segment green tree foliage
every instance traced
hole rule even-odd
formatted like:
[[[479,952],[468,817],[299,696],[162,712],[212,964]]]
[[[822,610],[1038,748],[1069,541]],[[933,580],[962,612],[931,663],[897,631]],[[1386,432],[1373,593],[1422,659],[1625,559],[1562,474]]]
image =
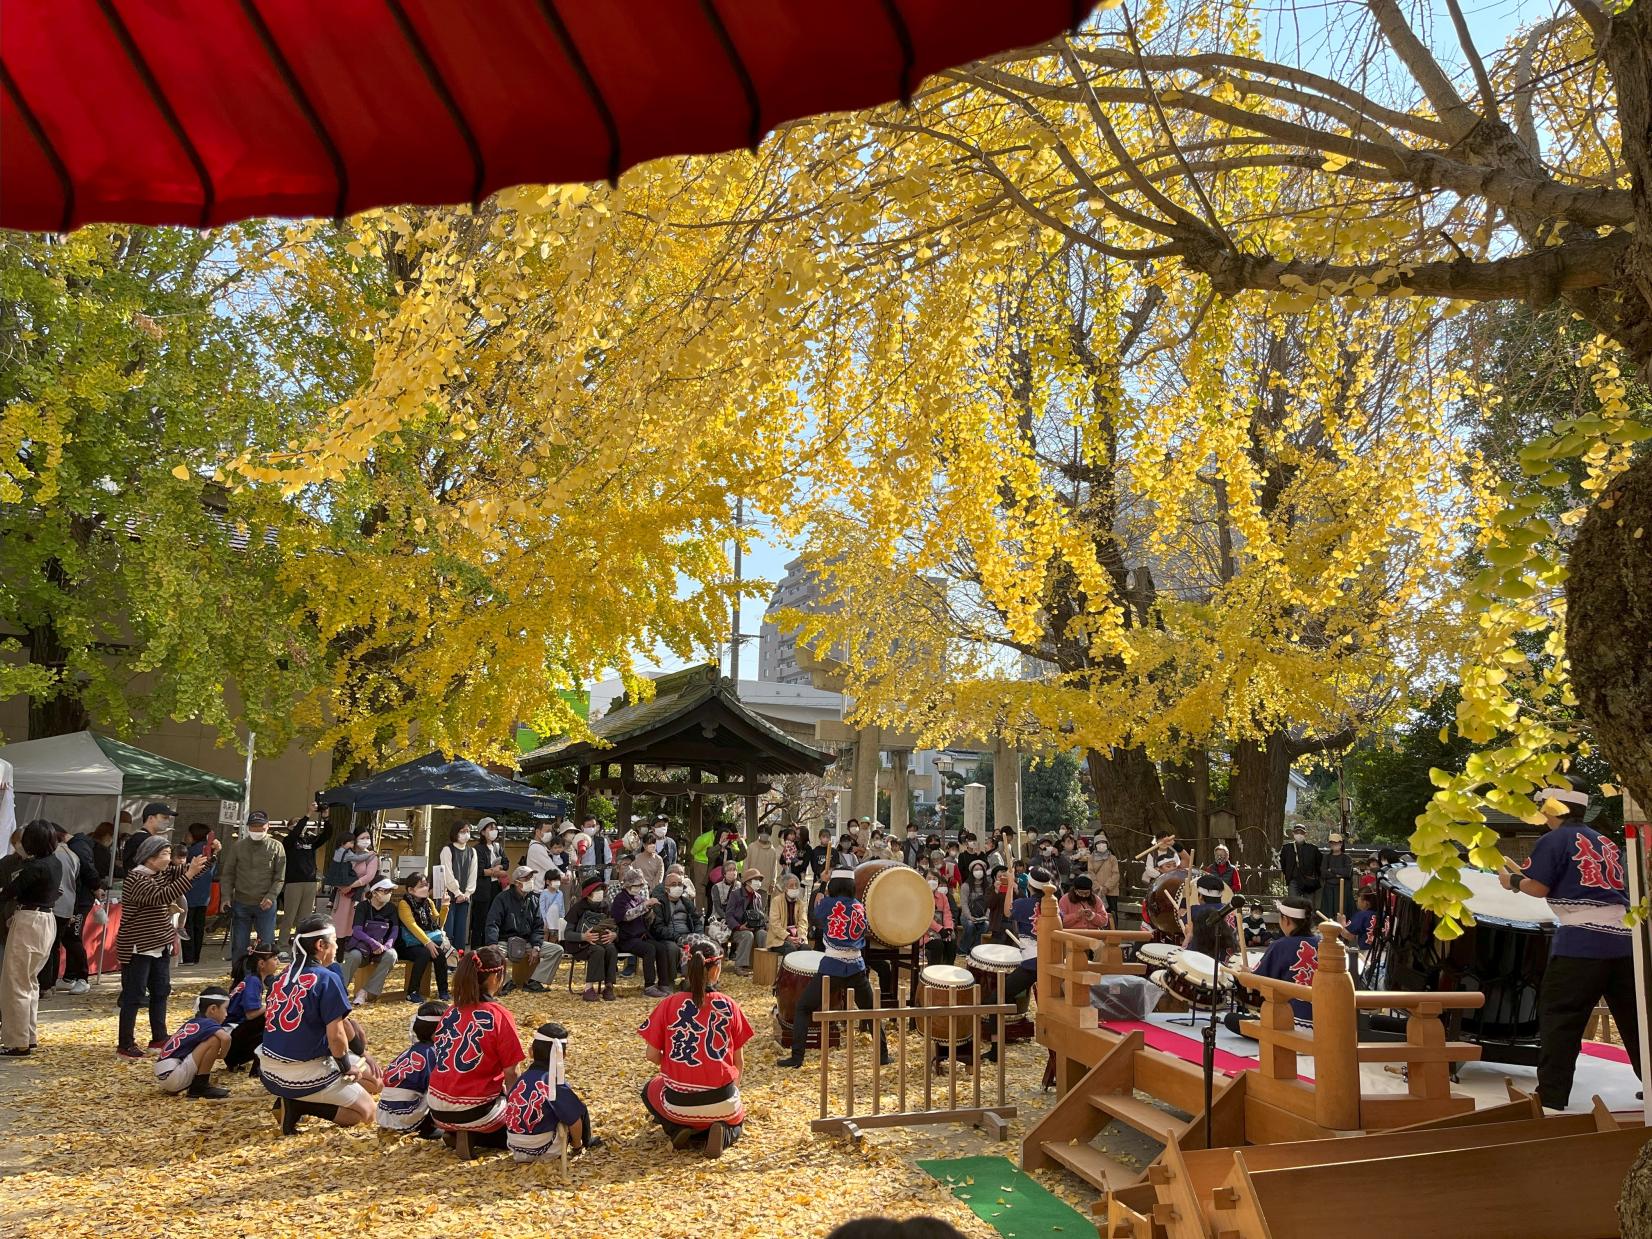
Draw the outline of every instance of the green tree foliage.
[[[1062,752],[1046,758],[1023,756],[1021,776],[1023,830],[1036,833],[1054,832],[1063,822],[1081,830],[1093,815],[1080,778],[1078,758],[1069,753]],[[994,809],[994,769],[991,761],[983,761],[977,768],[972,780],[986,786],[986,820],[988,831],[996,829]]]

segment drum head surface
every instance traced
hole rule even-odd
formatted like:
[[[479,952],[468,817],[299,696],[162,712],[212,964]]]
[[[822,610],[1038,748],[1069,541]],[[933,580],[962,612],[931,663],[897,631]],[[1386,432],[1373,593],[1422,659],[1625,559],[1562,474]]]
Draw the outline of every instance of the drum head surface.
[[[1184,976],[1203,985],[1208,986],[1214,983],[1215,973],[1215,960],[1208,955],[1190,950],[1183,950],[1169,966]]]
[[[818,975],[825,956],[823,952],[811,950],[801,950],[787,953],[781,961],[783,967],[788,971],[806,975]]]
[[[1000,944],[982,944],[972,950],[969,957],[971,961],[987,969],[997,971],[1012,971],[1020,967],[1021,961],[1021,953],[1017,948]]]
[[[917,942],[929,929],[935,914],[934,897],[925,879],[914,869],[903,866],[891,866],[875,874],[865,888],[862,900],[866,908],[869,931],[881,942],[894,947],[905,947]]]
[[[1182,947],[1160,942],[1141,942],[1137,948],[1137,957],[1146,964],[1163,966],[1172,963],[1183,951]]]
[[[920,973],[920,978],[923,983],[946,988],[964,988],[974,984],[974,977],[967,969],[950,965],[931,965],[923,968]]]
[[[1496,875],[1485,871],[1465,868],[1460,871],[1460,881],[1472,891],[1467,906],[1476,919],[1492,923],[1536,926],[1553,925],[1558,922],[1545,900],[1520,892],[1511,891],[1502,886]],[[1428,878],[1419,867],[1409,866],[1390,874],[1388,882],[1403,895],[1411,899]]]

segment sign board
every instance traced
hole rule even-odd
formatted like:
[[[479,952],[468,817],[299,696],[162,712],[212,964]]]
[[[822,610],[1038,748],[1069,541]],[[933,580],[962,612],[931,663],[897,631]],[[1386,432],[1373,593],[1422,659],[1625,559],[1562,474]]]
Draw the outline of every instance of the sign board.
[[[219,800],[218,823],[222,825],[239,825],[242,820],[243,806],[241,802],[228,800]]]

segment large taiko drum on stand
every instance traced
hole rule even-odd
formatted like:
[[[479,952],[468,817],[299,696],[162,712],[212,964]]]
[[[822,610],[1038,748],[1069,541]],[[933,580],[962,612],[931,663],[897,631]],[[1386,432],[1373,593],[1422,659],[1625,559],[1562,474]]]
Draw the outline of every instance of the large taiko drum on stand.
[[[854,869],[856,897],[865,906],[870,937],[880,944],[893,948],[903,948],[919,941],[933,922],[935,909],[934,896],[923,876],[910,866],[891,860],[865,861]]]
[[[1144,926],[1153,932],[1157,941],[1181,946],[1185,933],[1182,916],[1183,910],[1183,889],[1188,877],[1186,871],[1176,870],[1158,876],[1153,882],[1143,902]]]
[[[1224,966],[1219,970],[1213,957],[1191,950],[1182,950],[1161,974],[1156,974],[1154,979],[1171,993],[1184,1000],[1194,1010],[1224,1009],[1229,1006],[1235,982],[1232,975]]]
[[[925,1008],[974,1005],[977,996],[976,979],[968,969],[950,965],[930,965],[922,968],[919,978],[919,1005]],[[969,1058],[972,1044],[970,1017],[927,1020],[929,1038],[934,1046],[935,1057]]]
[[[774,988],[776,1003],[775,1013],[781,1046],[790,1050],[794,1044],[794,1015],[800,998],[807,986],[821,986],[820,968],[825,957],[823,952],[808,950],[788,952],[781,960]],[[819,1048],[819,1025],[805,1030],[805,1047]],[[842,1009],[845,1005],[848,995],[840,993],[830,998],[831,1009]],[[840,1025],[833,1023],[830,1044],[839,1045]]]
[[[1436,939],[1437,916],[1414,901],[1427,876],[1416,866],[1388,870],[1381,880],[1385,906],[1376,948],[1367,964],[1367,975],[1378,974],[1382,988],[1418,991],[1478,991],[1486,995],[1483,1008],[1461,1012],[1462,1036],[1481,1044],[1483,1060],[1535,1064],[1539,1041],[1538,1000],[1556,921],[1545,900],[1504,888],[1496,875],[1478,870],[1462,869],[1459,879],[1472,891],[1467,906],[1476,921],[1453,940]]]
[[[972,949],[967,960],[969,970],[979,985],[985,1003],[996,1004],[1003,1002],[1003,987],[1009,978],[1021,965],[1021,953],[1017,948],[999,944],[981,944]],[[1035,1031],[1032,1020],[1028,1018],[1029,994],[1023,991],[1015,1000],[1017,1014],[1005,1022],[1004,1035],[1006,1044],[1032,1040]]]

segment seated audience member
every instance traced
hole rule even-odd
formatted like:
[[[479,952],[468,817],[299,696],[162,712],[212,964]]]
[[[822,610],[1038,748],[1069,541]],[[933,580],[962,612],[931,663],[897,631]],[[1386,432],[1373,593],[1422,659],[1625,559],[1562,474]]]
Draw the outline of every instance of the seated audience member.
[[[675,958],[678,952],[673,944],[656,939],[652,933],[654,917],[660,901],[650,894],[643,873],[633,869],[624,880],[623,888],[613,905],[613,917],[617,930],[617,950],[640,959],[644,978],[644,995],[653,998],[663,997],[670,992],[675,980]]]
[[[427,1093],[435,1058],[434,1036],[442,1018],[448,1010],[446,1003],[432,1001],[421,1004],[411,1023],[412,1044],[385,1067],[383,1073],[383,1088],[378,1101],[375,1119],[379,1128],[396,1132],[412,1132],[423,1138],[433,1138],[437,1135],[434,1121],[430,1118]]]
[[[751,971],[751,955],[754,948],[766,945],[767,927],[767,915],[762,906],[763,880],[761,874],[754,871],[743,876],[729,895],[725,905],[726,922],[731,930],[729,946],[732,963],[737,975],[749,975]]]
[[[663,889],[664,898],[655,911],[653,933],[656,939],[674,944],[678,948],[689,939],[704,932],[705,920],[694,901],[694,893],[686,878],[679,872],[674,874],[668,870]]]
[[[367,898],[357,905],[351,931],[341,947],[339,965],[347,990],[355,978],[352,1004],[357,1007],[378,999],[398,957],[394,944],[401,928],[399,913],[391,904],[395,884],[388,878],[379,878],[370,886]]]
[[[618,939],[617,925],[608,909],[606,886],[599,873],[588,872],[581,883],[581,897],[568,909],[565,948],[576,959],[585,961],[587,966],[587,983],[582,999],[587,1002],[614,1000],[617,975]]]
[[[404,878],[405,896],[396,904],[401,930],[401,952],[410,965],[406,1001],[423,1003],[423,978],[427,968],[434,968],[438,998],[448,1001],[448,967],[450,950],[439,909],[431,896],[431,885],[427,875],[416,873]]]
[[[532,1065],[517,1081],[507,1099],[507,1145],[516,1161],[533,1162],[559,1156],[565,1147],[575,1154],[602,1144],[592,1134],[589,1110],[566,1080],[568,1030],[558,1023],[546,1023],[537,1029],[531,1044]]]
[[[802,884],[798,875],[788,869],[784,871],[778,889],[770,902],[769,915],[770,949],[783,953],[806,948],[808,935],[807,914],[803,900]]]
[[[725,994],[714,992],[722,961],[714,942],[701,940],[685,951],[684,968],[687,990],[663,998],[638,1030],[647,1045],[648,1060],[659,1069],[640,1094],[645,1106],[678,1150],[703,1137],[706,1157],[716,1158],[740,1137],[745,1114],[738,1087],[743,1069],[743,1047],[754,1033],[739,1003]]]
[[[161,1049],[154,1069],[157,1083],[163,1092],[174,1094],[185,1092],[191,1097],[219,1099],[229,1096],[229,1090],[210,1084],[210,1070],[230,1043],[230,1034],[223,1026],[230,995],[219,987],[208,987],[199,996],[196,1013],[175,1031]]]
[[[548,989],[564,952],[561,944],[544,941],[545,928],[539,895],[529,889],[535,877],[534,870],[524,865],[513,870],[511,883],[497,894],[488,907],[485,929],[485,944],[502,946],[510,964],[525,960],[532,973],[524,988],[531,992],[543,992]],[[515,986],[508,978],[499,993],[506,994]]]
[[[1093,879],[1086,873],[1081,872],[1071,879],[1067,893],[1062,896],[1058,905],[1058,913],[1063,928],[1079,930],[1097,930],[1109,928],[1109,920],[1105,902],[1095,891]]]
[[[498,946],[484,946],[462,956],[452,978],[453,1006],[442,1016],[433,1039],[434,1055],[427,1093],[430,1115],[450,1146],[457,1131],[467,1131],[474,1146],[505,1147],[506,1096],[515,1083],[524,1055],[512,1012],[494,1000],[505,978],[506,960]]]
[[[269,979],[283,968],[273,943],[256,943],[234,965],[225,1026],[230,1031],[230,1041],[223,1059],[224,1068],[234,1071],[251,1062],[255,1079],[258,1070],[256,1052],[262,1041],[265,1025],[265,992]]]

